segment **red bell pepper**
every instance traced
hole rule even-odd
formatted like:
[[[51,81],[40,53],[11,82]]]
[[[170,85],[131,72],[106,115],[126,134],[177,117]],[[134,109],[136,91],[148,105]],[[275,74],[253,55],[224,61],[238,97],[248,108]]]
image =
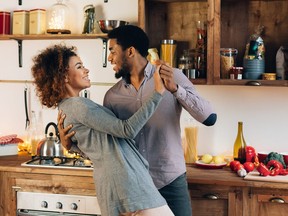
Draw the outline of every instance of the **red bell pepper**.
[[[247,146],[245,147],[246,157],[246,162],[254,162],[254,158],[256,154],[256,153],[255,149],[251,146]]]
[[[267,164],[267,168],[271,171],[270,174],[271,176],[275,176],[279,174],[282,169],[283,171],[283,166],[279,161],[275,160],[270,160]]]
[[[266,166],[265,164],[261,163],[260,163],[257,168],[257,170],[260,174],[262,176],[266,176],[270,175],[270,171]]]
[[[280,175],[288,175],[288,169],[282,169],[279,174]]]

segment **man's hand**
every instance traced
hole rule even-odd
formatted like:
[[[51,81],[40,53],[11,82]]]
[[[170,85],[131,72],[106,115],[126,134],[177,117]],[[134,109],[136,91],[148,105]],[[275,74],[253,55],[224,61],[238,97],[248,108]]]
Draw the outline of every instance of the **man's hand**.
[[[68,150],[71,148],[72,144],[71,137],[77,132],[73,131],[69,133],[68,132],[72,127],[74,125],[70,125],[65,128],[64,127],[63,125],[65,117],[65,114],[62,113],[62,110],[59,110],[57,120],[58,124],[57,125],[60,139],[62,146]]]

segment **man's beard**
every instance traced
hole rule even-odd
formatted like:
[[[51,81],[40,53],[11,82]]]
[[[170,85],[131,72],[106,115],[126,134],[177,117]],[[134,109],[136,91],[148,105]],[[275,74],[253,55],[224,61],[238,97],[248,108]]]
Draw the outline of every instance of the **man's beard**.
[[[115,78],[117,78],[117,79],[122,77],[126,82],[127,84],[131,84],[131,78],[130,80],[131,75],[130,72],[130,68],[127,63],[125,59],[123,59],[123,65],[121,69],[117,72],[115,74]]]

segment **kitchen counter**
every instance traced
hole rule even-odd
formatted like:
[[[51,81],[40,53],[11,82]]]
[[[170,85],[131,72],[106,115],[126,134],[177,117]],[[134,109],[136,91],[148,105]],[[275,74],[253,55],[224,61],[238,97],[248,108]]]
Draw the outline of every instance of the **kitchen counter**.
[[[259,188],[263,187],[271,189],[276,189],[287,188],[287,183],[283,183],[262,181],[255,181],[245,180],[237,175],[236,173],[230,171],[230,167],[225,167],[222,169],[207,169],[199,168],[194,165],[187,165],[187,175],[188,183],[191,184],[195,183],[198,184],[208,184],[228,186],[245,187],[254,187]],[[13,156],[0,156],[0,171],[11,172],[31,173],[46,174],[51,174],[51,170],[53,170],[53,175],[57,175],[78,176],[93,177],[93,173],[91,170],[77,169],[76,173],[74,169],[70,169],[35,167],[29,167],[21,166],[21,162],[22,163],[31,159],[32,157],[22,152],[21,154]]]
[[[270,216],[275,212],[281,211],[281,215],[286,215],[288,208],[288,194],[287,183],[263,181],[245,180],[233,172],[231,172],[229,167],[225,167],[221,169],[206,169],[200,168],[195,165],[187,165],[187,175],[193,215],[198,216],[208,216],[213,215],[217,212],[222,216],[232,215],[239,216],[257,215]],[[93,170],[56,168],[33,167],[21,166],[21,163],[31,160],[31,156],[22,153],[14,156],[0,156],[0,194],[5,194],[5,196],[0,196],[0,216],[14,216],[17,208],[17,202],[16,191],[29,192],[34,192],[58,194],[65,194],[87,196],[97,196],[93,179]]]

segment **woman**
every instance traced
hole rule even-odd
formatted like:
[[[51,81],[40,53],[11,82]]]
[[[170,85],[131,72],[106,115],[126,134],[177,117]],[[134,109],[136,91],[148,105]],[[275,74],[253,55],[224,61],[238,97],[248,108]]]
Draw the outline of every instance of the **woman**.
[[[55,45],[47,48],[33,59],[32,73],[35,80],[37,96],[39,97],[42,104],[50,108],[58,108],[64,111],[67,116],[64,123],[66,125],[72,124],[75,135],[72,137],[73,143],[79,143],[72,148],[79,148],[87,156],[92,160],[94,167],[94,177],[98,199],[102,216],[117,216],[121,215],[146,216],[162,215],[169,216],[173,214],[160,194],[154,185],[152,179],[149,174],[147,161],[141,156],[135,147],[133,139],[142,127],[152,115],[160,102],[165,91],[165,89],[159,74],[159,66],[154,76],[155,82],[155,90],[148,101],[144,104],[141,109],[130,118],[126,120],[118,120],[110,110],[85,98],[79,96],[80,91],[91,86],[91,84],[88,76],[89,70],[85,68],[79,56],[77,56],[75,48],[62,45]]]

